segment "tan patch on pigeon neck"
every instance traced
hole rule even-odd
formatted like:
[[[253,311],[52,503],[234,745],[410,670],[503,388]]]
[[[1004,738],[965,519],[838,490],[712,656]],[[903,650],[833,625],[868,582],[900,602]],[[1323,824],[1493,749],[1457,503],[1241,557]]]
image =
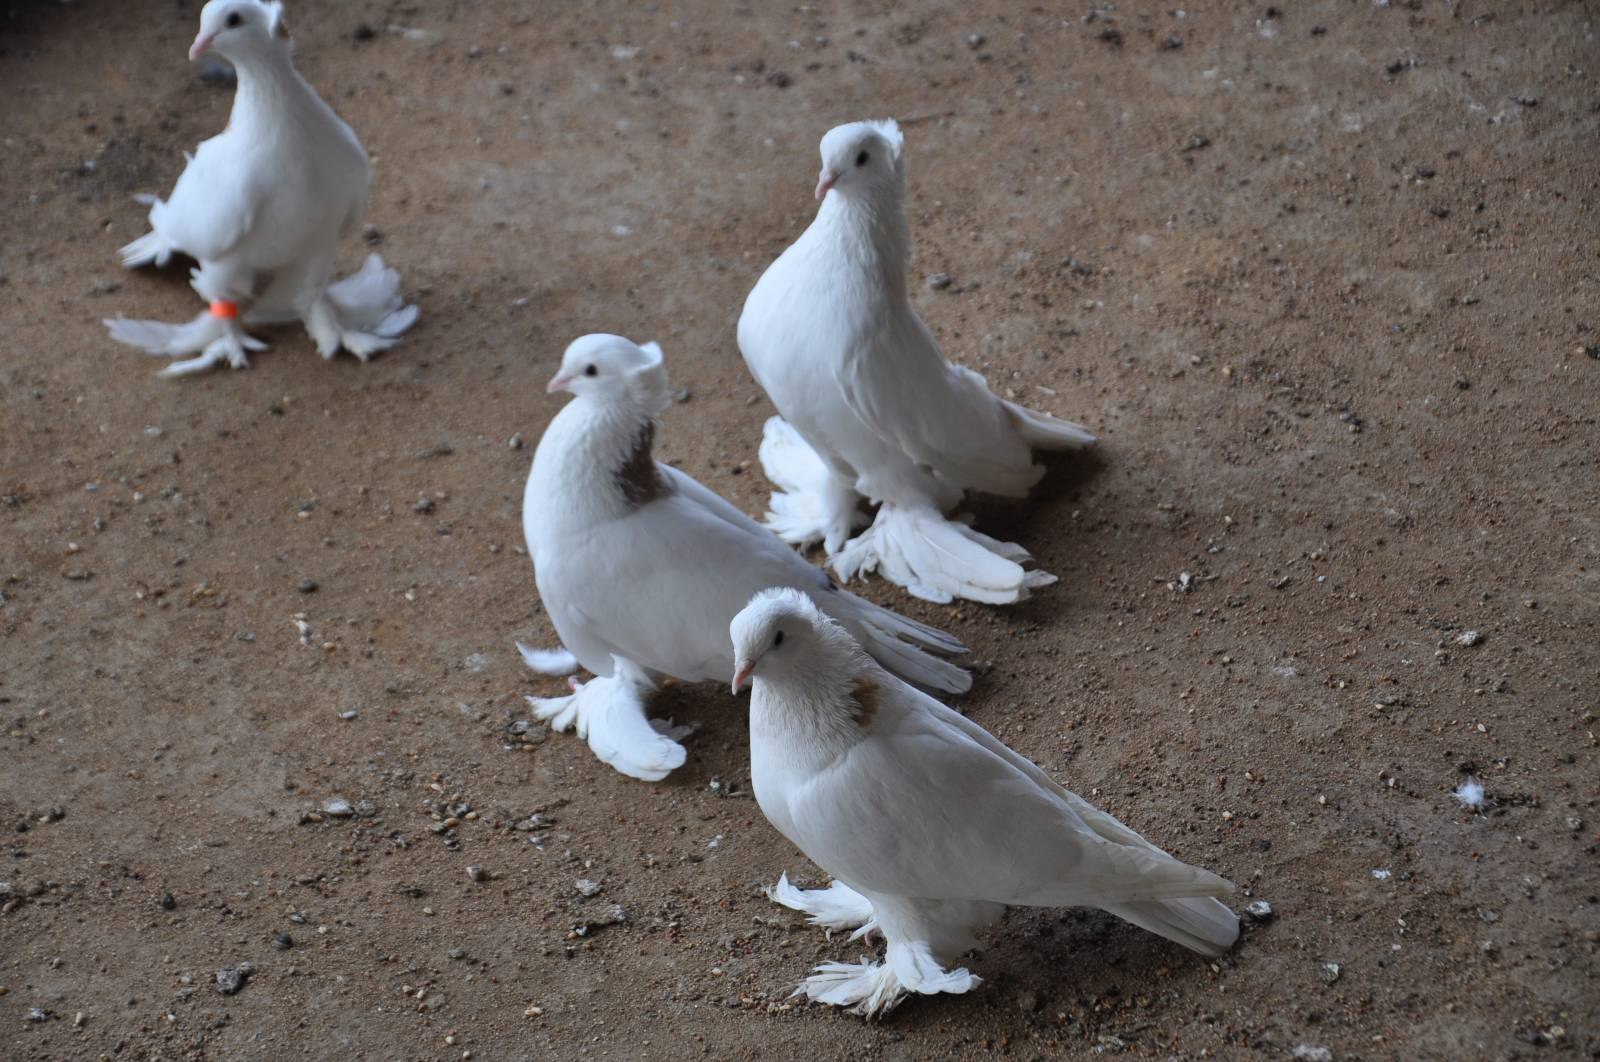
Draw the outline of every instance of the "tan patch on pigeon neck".
[[[629,506],[633,508],[639,508],[659,498],[670,495],[673,491],[671,484],[655,463],[652,452],[654,423],[647,423],[635,439],[634,448],[617,470],[616,482]]]
[[[879,706],[880,687],[869,679],[864,677],[855,680],[852,684],[849,697],[856,707],[855,721],[863,730],[869,727],[874,718]]]

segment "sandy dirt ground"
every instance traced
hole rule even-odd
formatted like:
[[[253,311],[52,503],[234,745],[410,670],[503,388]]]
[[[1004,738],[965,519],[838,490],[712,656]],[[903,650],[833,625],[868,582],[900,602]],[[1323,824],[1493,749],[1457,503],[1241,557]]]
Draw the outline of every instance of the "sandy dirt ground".
[[[399,268],[424,317],[400,347],[367,365],[320,359],[301,330],[275,329],[250,370],[163,381],[157,361],[109,342],[98,320],[118,313],[179,321],[198,309],[182,268],[123,274],[115,250],[144,227],[132,194],[169,189],[187,149],[225,124],[231,93],[186,63],[196,3],[10,3],[0,36],[0,1054],[9,1059],[1143,1057],[1430,1059],[1600,1056],[1600,806],[1595,681],[1600,665],[1600,264],[1596,253],[1600,62],[1595,9],[1580,3],[1337,2],[1171,8],[1005,3],[299,3],[290,12],[302,70],[362,136],[377,164],[368,238]],[[716,686],[671,688],[658,711],[699,725],[686,767],[653,786],[605,770],[571,735],[513,734],[527,695],[561,690],[521,667],[512,640],[552,643],[521,542],[520,501],[533,443],[560,403],[542,390],[568,340],[599,329],[662,342],[683,400],[665,414],[658,452],[758,515],[768,489],[753,458],[767,403],[741,366],[732,326],[756,276],[810,219],[820,133],[844,120],[885,115],[907,122],[916,303],[948,351],[1009,393],[1104,433],[1093,458],[1060,460],[1029,504],[979,504],[981,527],[1027,544],[1062,581],[1019,608],[930,607],[876,581],[867,593],[968,639],[981,674],[961,710],[1176,854],[1229,876],[1277,912],[1214,964],[1093,911],[1014,910],[969,963],[987,981],[974,995],[911,1000],[879,1024],[786,999],[811,964],[862,954],[763,898],[779,871],[818,880],[750,798],[744,705]],[[1471,772],[1492,803],[1476,815],[1450,795]],[[218,969],[254,968],[236,994],[218,991]]]

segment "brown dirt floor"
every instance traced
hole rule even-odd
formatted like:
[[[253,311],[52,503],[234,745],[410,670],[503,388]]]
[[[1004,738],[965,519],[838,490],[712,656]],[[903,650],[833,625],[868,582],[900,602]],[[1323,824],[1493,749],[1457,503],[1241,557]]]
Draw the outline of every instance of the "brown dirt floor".
[[[1303,1044],[1345,1059],[1579,1058],[1600,1056],[1600,780],[1594,683],[1600,668],[1600,293],[1596,214],[1600,63],[1595,9],[1580,3],[1329,2],[1198,10],[1005,3],[295,4],[300,67],[363,136],[378,170],[368,221],[424,313],[402,345],[368,365],[319,359],[299,329],[276,329],[248,371],[159,380],[156,362],[106,339],[102,316],[185,319],[198,309],[182,269],[123,274],[115,250],[144,227],[132,193],[169,189],[187,148],[223,126],[231,97],[185,62],[197,4],[11,3],[0,31],[0,824],[0,1054],[7,1058],[579,1058],[1285,1057]],[[521,667],[512,639],[551,643],[521,543],[520,498],[534,440],[559,405],[542,388],[569,339],[599,329],[662,342],[685,401],[665,414],[660,452],[755,514],[766,496],[754,449],[769,407],[742,369],[732,326],[757,275],[810,219],[818,137],[835,122],[884,114],[907,121],[916,303],[949,351],[1019,397],[1102,431],[1097,458],[1061,461],[1030,503],[980,506],[981,527],[1027,544],[1062,581],[1020,608],[932,608],[876,581],[871,596],[956,631],[992,662],[960,707],[1062,779],[1184,858],[1226,874],[1278,912],[1215,965],[1096,913],[1016,909],[970,963],[987,981],[974,995],[911,1000],[879,1024],[784,999],[812,963],[860,954],[761,897],[780,870],[815,876],[750,799],[743,705],[715,686],[672,689],[660,712],[702,723],[685,768],[657,786],[617,776],[568,734],[527,746],[507,732],[528,693],[560,690]],[[1475,816],[1450,798],[1464,771],[1481,776],[1494,806]],[[256,973],[235,996],[215,990],[214,972],[247,960]],[[335,795],[371,816],[302,821]],[[513,825],[543,810],[542,850]],[[620,903],[627,921],[573,935]],[[477,816],[436,834],[452,803]]]

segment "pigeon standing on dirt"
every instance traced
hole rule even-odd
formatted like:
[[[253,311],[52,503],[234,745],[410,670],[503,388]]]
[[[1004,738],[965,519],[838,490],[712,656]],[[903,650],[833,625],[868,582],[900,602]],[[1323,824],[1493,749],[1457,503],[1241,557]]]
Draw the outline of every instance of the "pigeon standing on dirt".
[[[281,3],[271,0],[211,0],[203,8],[190,59],[214,52],[230,61],[237,71],[237,89],[228,127],[199,145],[166,202],[149,196],[151,232],[121,248],[123,266],[165,265],[176,251],[198,260],[191,283],[210,309],[184,325],[118,318],[105,321],[112,338],[161,357],[195,356],[169,365],[162,375],[191,374],[223,361],[238,369],[247,365],[246,353],[266,346],[244,332],[243,324],[303,321],[323,357],[330,358],[342,347],[363,361],[392,345],[416,319],[417,307],[403,304],[398,274],[373,253],[357,273],[330,285],[339,239],[357,229],[364,213],[371,176],[367,155],[353,132],[296,71]]]
[[[875,570],[923,599],[945,603],[957,597],[992,603],[1016,602],[1056,577],[1022,567],[1031,557],[1022,547],[991,538],[944,516],[969,490],[1023,497],[1045,472],[1032,458],[1033,449],[1069,449],[1095,441],[1085,428],[998,398],[978,373],[950,363],[908,301],[905,275],[909,244],[901,131],[893,121],[852,123],[834,128],[820,141],[823,167],[815,195],[823,202],[812,224],[766,271],[749,295],[738,324],[738,344],[751,371],[781,413],[767,422],[760,454],[768,478],[781,489],[772,496],[769,522],[786,541],[805,547],[821,540],[842,580]],[[856,502],[862,495],[881,506],[869,530],[851,539],[861,521]]]
[[[599,758],[631,777],[656,781],[684,762],[684,748],[646,719],[645,701],[664,676],[693,682],[725,678],[734,661],[725,626],[755,592],[769,586],[788,586],[849,629],[873,657],[909,682],[952,693],[970,688],[969,673],[941,658],[967,651],[957,639],[845,592],[762,526],[687,474],[655,461],[651,451],[657,417],[671,402],[661,349],[612,335],[589,335],[572,342],[547,390],[576,396],[551,422],[538,446],[524,496],[523,521],[540,595],[565,648],[560,650],[521,649],[528,666],[544,674],[569,674],[580,665],[598,676],[563,698],[528,698],[538,716],[560,731],[574,726]]]
[[[1232,884],[1210,872],[1184,864],[1054,782],[1046,773],[970,720],[888,675],[860,650],[848,631],[822,614],[806,596],[784,588],[760,592],[729,626],[736,658],[733,689],[750,680],[751,779],[756,799],[768,819],[814,863],[836,879],[828,889],[801,891],[782,878],[771,897],[811,915],[815,924],[884,935],[886,963],[823,964],[799,989],[811,998],[877,1015],[909,993],[966,992],[979,982],[967,969],[950,969],[955,959],[975,945],[973,931],[994,921],[1007,905],[1097,907],[1208,956],[1221,955],[1238,938],[1238,918],[1214,897],[1232,892]]]

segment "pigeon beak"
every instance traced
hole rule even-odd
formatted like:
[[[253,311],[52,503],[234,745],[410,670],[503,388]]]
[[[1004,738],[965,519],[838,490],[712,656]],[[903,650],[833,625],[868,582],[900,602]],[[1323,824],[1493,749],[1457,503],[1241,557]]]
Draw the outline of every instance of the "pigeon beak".
[[[823,200],[826,195],[839,179],[839,175],[825,168],[819,175],[819,180],[815,190],[815,198],[819,201]]]
[[[571,375],[559,373],[551,379],[547,385],[547,393],[553,394],[564,390],[568,390],[573,378]]]
[[[192,61],[196,60],[202,55],[209,51],[213,42],[213,36],[202,35],[196,37],[189,51],[189,59]]]
[[[737,695],[741,690],[748,680],[755,667],[754,662],[744,661],[737,661],[732,683],[732,694]]]

